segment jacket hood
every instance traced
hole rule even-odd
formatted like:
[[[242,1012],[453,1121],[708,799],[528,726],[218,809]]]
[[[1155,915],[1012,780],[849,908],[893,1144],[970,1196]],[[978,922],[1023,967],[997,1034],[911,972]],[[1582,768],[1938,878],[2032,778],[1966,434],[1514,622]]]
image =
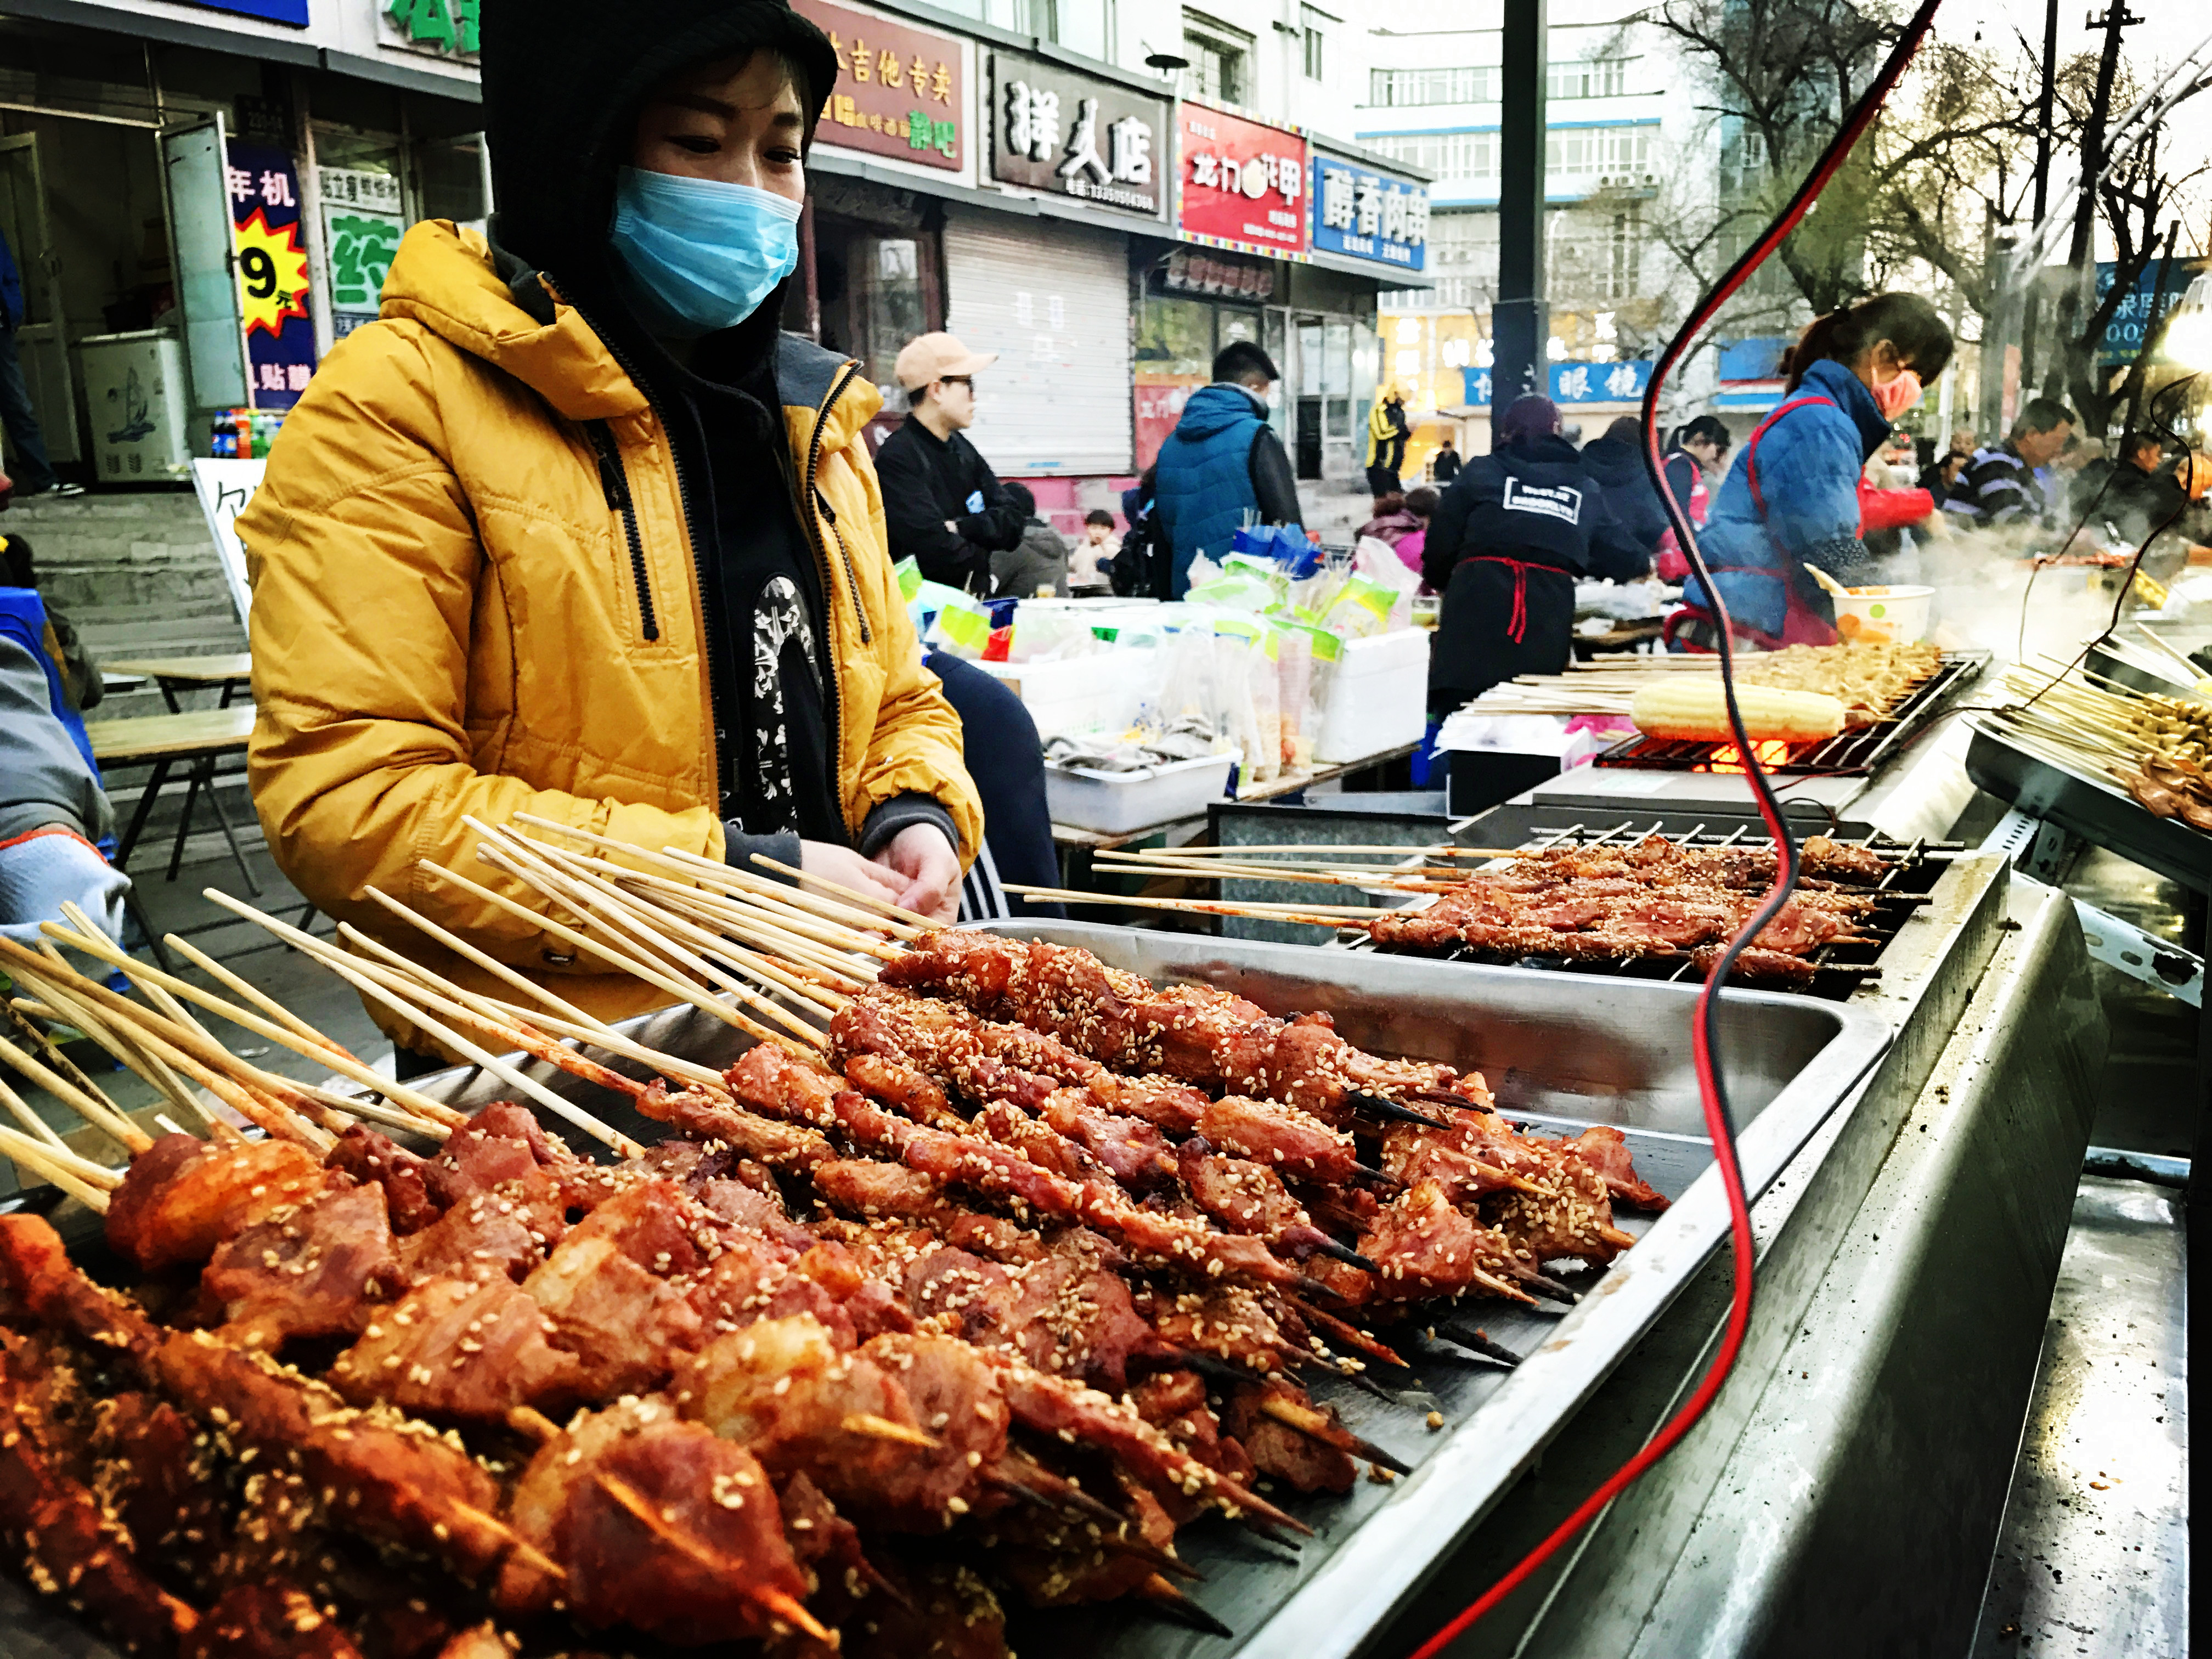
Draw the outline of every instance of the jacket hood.
[[[1887,438],[1893,424],[1882,415],[1869,390],[1846,365],[1832,360],[1822,360],[1811,364],[1791,398],[1814,395],[1824,396],[1836,404],[1856,427],[1862,441],[1862,463],[1871,457]]]
[[[1197,439],[1209,438],[1243,421],[1266,421],[1265,407],[1249,392],[1236,385],[1217,382],[1198,389],[1188,399],[1176,429],[1186,438]]]
[[[382,315],[414,319],[458,348],[509,374],[542,397],[562,417],[577,421],[616,419],[644,412],[648,398],[580,311],[533,283],[527,290],[535,304],[526,309],[482,235],[441,221],[425,221],[407,231],[390,271],[382,299]],[[802,450],[820,419],[821,448],[832,451],[851,442],[881,407],[881,392],[844,357],[795,335],[781,334],[775,343],[775,375],[779,398],[793,422],[805,422],[807,436],[794,441]]]
[[[1580,453],[1584,468],[1601,484],[1616,487],[1626,484],[1643,476],[1643,455],[1636,445],[1601,436],[1586,444]]]
[[[1502,457],[1508,457],[1525,462],[1571,466],[1580,466],[1582,456],[1565,437],[1556,433],[1516,438],[1498,447],[1492,453]]]
[[[806,78],[798,93],[811,121],[835,87],[839,61],[822,31],[781,0],[483,0],[480,18],[483,102],[499,209],[495,230],[501,247],[568,282],[598,284],[606,262],[614,179],[632,112],[655,83],[689,66],[757,47],[784,52]]]

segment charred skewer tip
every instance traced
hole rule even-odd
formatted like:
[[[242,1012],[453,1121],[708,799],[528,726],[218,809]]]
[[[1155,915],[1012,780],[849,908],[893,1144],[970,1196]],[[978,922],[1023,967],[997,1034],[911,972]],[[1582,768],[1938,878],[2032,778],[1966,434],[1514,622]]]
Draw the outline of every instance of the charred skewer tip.
[[[1439,1325],[1433,1328],[1436,1336],[1468,1351],[1510,1368],[1518,1366],[1522,1358],[1508,1348],[1493,1341],[1480,1328],[1456,1328]]]
[[[1194,1628],[1225,1639],[1234,1639],[1235,1630],[1194,1601],[1163,1576],[1156,1573],[1143,1584],[1139,1592],[1145,1599],[1172,1612],[1175,1615]]]
[[[1443,1120],[1431,1116],[1381,1096],[1364,1091],[1350,1091],[1346,1097],[1347,1103],[1356,1109],[1385,1119],[1413,1122],[1426,1127],[1444,1129],[1451,1127]]]
[[[907,1444],[927,1450],[941,1449],[940,1443],[924,1431],[897,1424],[876,1414],[866,1413],[850,1413],[843,1418],[842,1426],[846,1432],[876,1439]]]

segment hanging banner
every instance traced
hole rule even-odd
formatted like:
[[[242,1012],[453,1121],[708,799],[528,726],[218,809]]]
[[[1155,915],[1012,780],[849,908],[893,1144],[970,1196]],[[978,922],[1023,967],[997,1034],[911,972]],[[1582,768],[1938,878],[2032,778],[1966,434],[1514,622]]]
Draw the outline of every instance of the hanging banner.
[[[817,131],[817,143],[956,172],[963,167],[963,131],[969,103],[963,79],[961,43],[952,37],[890,21],[824,0],[794,0],[794,9],[825,32],[840,60],[837,88],[825,101]]]
[[[253,408],[289,410],[304,391],[316,362],[314,333],[308,302],[310,286],[296,170],[290,153],[273,147],[234,142],[228,146],[227,191],[231,203],[237,272],[248,362],[248,396]]]
[[[398,178],[368,169],[325,167],[318,169],[329,278],[333,338],[342,338],[379,315],[381,290],[406,228]]]
[[[1308,151],[1305,137],[1297,130],[1273,126],[1187,99],[1181,104],[1176,212],[1177,227],[1185,239],[1212,246],[1301,260],[1307,250],[1306,179]]]

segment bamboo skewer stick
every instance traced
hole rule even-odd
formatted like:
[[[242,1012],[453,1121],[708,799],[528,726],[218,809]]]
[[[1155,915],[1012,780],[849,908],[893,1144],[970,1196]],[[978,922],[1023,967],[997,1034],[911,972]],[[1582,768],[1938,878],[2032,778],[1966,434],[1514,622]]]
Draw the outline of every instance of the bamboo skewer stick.
[[[235,994],[306,1038],[325,1047],[342,1057],[358,1061],[358,1057],[235,973],[179,936],[172,933],[166,936],[165,944],[190,960]]]
[[[363,890],[387,911],[404,919],[431,938],[510,986],[538,999],[550,1009],[573,1021],[611,1033],[611,1030],[544,986],[494,957],[371,884]],[[432,976],[419,964],[414,964],[415,972],[427,979]]]
[[[1305,870],[1294,866],[1240,865],[1221,861],[1185,864],[1166,860],[1109,861],[1109,854],[1100,854],[1098,867],[1120,874],[1171,874],[1206,879],[1246,879],[1372,888],[1409,892],[1432,892],[1459,887],[1462,883],[1389,877],[1381,871],[1366,873],[1342,873],[1328,870]]]
[[[667,850],[704,887],[748,901],[762,908],[869,935],[869,946],[878,955],[890,949],[874,935],[885,934],[902,941],[914,939],[927,929],[909,927],[878,915],[855,903],[847,903],[749,872],[716,865],[671,848]],[[860,896],[831,884],[824,884],[854,901]]]
[[[674,1000],[685,1003],[759,1041],[770,1042],[803,1056],[811,1052],[788,1037],[754,1020],[715,997],[681,981],[656,963],[641,960],[616,947],[615,940],[599,941],[451,872],[426,862],[426,867],[559,937],[580,949],[668,993]],[[490,844],[478,848],[478,856],[564,908],[568,902],[556,888],[528,873],[524,866]],[[605,923],[592,923],[580,914],[578,920],[607,933]]]
[[[204,1124],[209,1134],[216,1139],[238,1139],[237,1131],[211,1111],[167,1062],[135,1040],[125,1027],[79,1000],[71,998],[62,986],[20,969],[14,971],[24,985],[35,988],[52,1018],[71,1023],[148,1082],[173,1104]]]
[[[4,1038],[0,1038],[0,1060],[57,1097],[86,1121],[102,1130],[134,1156],[152,1146],[152,1139],[120,1114],[82,1091]]]
[[[939,931],[945,924],[880,899],[845,888],[822,877],[757,853],[751,855],[754,863],[784,874],[804,884],[843,895],[843,902],[889,917],[914,931],[900,935],[909,939],[918,933]]]
[[[836,929],[809,925],[806,933],[798,932],[799,914],[792,913],[770,927],[761,908],[739,900],[716,895],[662,877],[643,877],[620,883],[628,890],[647,888],[661,905],[763,945],[770,943],[795,963],[800,959],[854,986],[870,981],[877,971],[872,960],[855,960],[848,945],[836,942],[841,936]]]
[[[66,1150],[66,1144],[58,1133],[45,1121],[3,1079],[0,1079],[0,1102],[35,1138],[49,1142],[52,1146]]]
[[[285,1107],[272,1096],[246,1085],[245,1082],[202,1061],[182,1048],[142,1027],[142,1037],[169,1062],[210,1091],[217,1099],[274,1139],[285,1139],[306,1148],[319,1158],[327,1154],[336,1137]]]
[[[605,944],[585,937],[583,933],[426,859],[420,867],[587,953],[667,992],[673,998],[756,1038],[788,1047],[788,1041],[715,999]],[[479,856],[536,890],[536,885],[494,848],[479,848]]]
[[[1365,919],[1394,914],[1393,909],[1350,907],[1273,907],[1163,898],[1119,897],[1064,889],[1001,883],[1005,891],[1055,901],[1088,905],[1127,906],[1291,922],[1335,929],[1353,926]]]
[[[665,872],[668,877],[681,878],[685,887],[772,896],[790,908],[838,919],[850,918],[877,931],[896,931],[854,905],[837,903],[674,847],[664,847],[656,854],[611,837],[528,813],[516,813],[514,820],[620,854]],[[640,872],[605,860],[594,860],[620,882],[639,878]],[[853,900],[859,896],[833,884],[832,890]]]
[[[352,962],[340,948],[235,901],[227,908],[318,961],[349,983],[511,1086],[520,1090],[570,1123],[628,1158],[642,1149],[626,1136],[453,1031],[428,1013],[430,1006],[479,1026],[486,1022],[459,1003],[416,985],[406,997],[385,982],[401,976],[373,964]],[[504,1040],[507,1030],[494,1025]]]
[[[1395,855],[1401,857],[1489,859],[1527,856],[1529,849],[1473,848],[1438,843],[1413,846],[1358,845],[1345,846],[1326,843],[1264,844],[1127,849],[1127,856],[1149,859],[1239,858],[1255,854]]]
[[[519,867],[511,872],[562,904],[580,905],[603,925],[628,935],[632,946],[659,957],[664,964],[696,974],[799,1034],[797,1041],[819,1048],[821,1034],[794,1012],[736,981],[735,977],[659,933],[638,916],[614,890],[592,877],[575,878],[562,872],[556,862],[528,849],[533,845],[520,836],[509,838],[507,849],[514,857],[539,866],[535,879]],[[472,819],[465,819],[481,834],[488,834],[487,827]],[[489,842],[479,847],[480,858],[500,843]],[[792,1038],[779,1039],[787,1045]]]
[[[357,1061],[342,1059],[319,1043],[313,1044],[261,1016],[235,1006],[189,982],[139,963],[132,963],[149,978],[231,1023],[290,1049],[362,1085],[416,1117],[456,1127],[467,1120],[462,1115]],[[195,1051],[204,1064],[227,1068],[244,1064],[216,1040],[173,1025],[171,1039],[178,1047]],[[96,981],[80,976],[73,993],[126,1018],[138,1017],[142,1024],[148,1013]],[[85,954],[108,959],[124,955],[96,942],[62,934],[63,942]],[[204,895],[226,908],[238,902],[217,890],[208,889]],[[62,933],[57,924],[45,924],[51,935]],[[9,942],[0,939],[0,956],[5,956]],[[349,1103],[344,1110],[358,1111],[358,1103]],[[286,1082],[288,1090],[301,1087]]]
[[[109,1206],[108,1194],[56,1158],[42,1141],[0,1127],[0,1150],[21,1170],[34,1174],[94,1211],[104,1214]]]
[[[76,1151],[63,1141],[55,1141],[49,1145],[43,1136],[38,1138],[40,1151],[47,1157],[90,1185],[111,1191],[120,1186],[125,1179],[122,1174]],[[0,1126],[0,1134],[18,1141],[28,1139],[20,1132]]]
[[[651,900],[625,890],[588,870],[572,872],[573,876],[635,918],[630,930],[635,933],[641,922],[647,928],[671,928],[726,957],[730,966],[751,975],[765,986],[778,987],[827,1016],[836,1012],[833,1006],[815,1000],[811,985],[769,964],[757,955],[657,906]],[[543,852],[556,866],[570,862],[595,863],[520,836],[515,838]],[[790,1016],[779,1011],[779,1017],[788,1020]],[[640,936],[653,939],[649,932]]]
[[[57,1073],[67,1079],[72,1085],[118,1116],[125,1115],[113,1100],[66,1053],[51,1033],[11,1009],[11,1021]],[[39,940],[39,953],[65,975],[76,972],[47,940]],[[64,1017],[54,1023],[77,1024]],[[78,1024],[76,1028],[92,1036],[90,1030]],[[24,975],[27,985],[32,976]]]
[[[115,963],[131,982],[158,1011],[174,1022],[212,1040],[212,1034],[161,986],[147,981],[137,974],[135,961]],[[74,903],[65,901],[60,906],[64,919],[72,925],[79,935],[96,939],[111,949],[121,951],[120,944],[100,928],[94,920]]]

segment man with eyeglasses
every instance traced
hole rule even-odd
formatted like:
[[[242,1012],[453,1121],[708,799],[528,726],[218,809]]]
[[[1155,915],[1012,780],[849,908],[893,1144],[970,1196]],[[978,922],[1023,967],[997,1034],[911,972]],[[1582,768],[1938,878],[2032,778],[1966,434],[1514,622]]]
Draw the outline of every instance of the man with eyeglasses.
[[[939,331],[920,336],[901,350],[893,372],[909,398],[909,416],[884,442],[876,456],[892,560],[914,556],[926,579],[982,596],[992,591],[990,554],[1018,546],[1027,517],[963,433],[975,421],[975,374],[995,362],[995,354],[975,354],[950,333]]]

